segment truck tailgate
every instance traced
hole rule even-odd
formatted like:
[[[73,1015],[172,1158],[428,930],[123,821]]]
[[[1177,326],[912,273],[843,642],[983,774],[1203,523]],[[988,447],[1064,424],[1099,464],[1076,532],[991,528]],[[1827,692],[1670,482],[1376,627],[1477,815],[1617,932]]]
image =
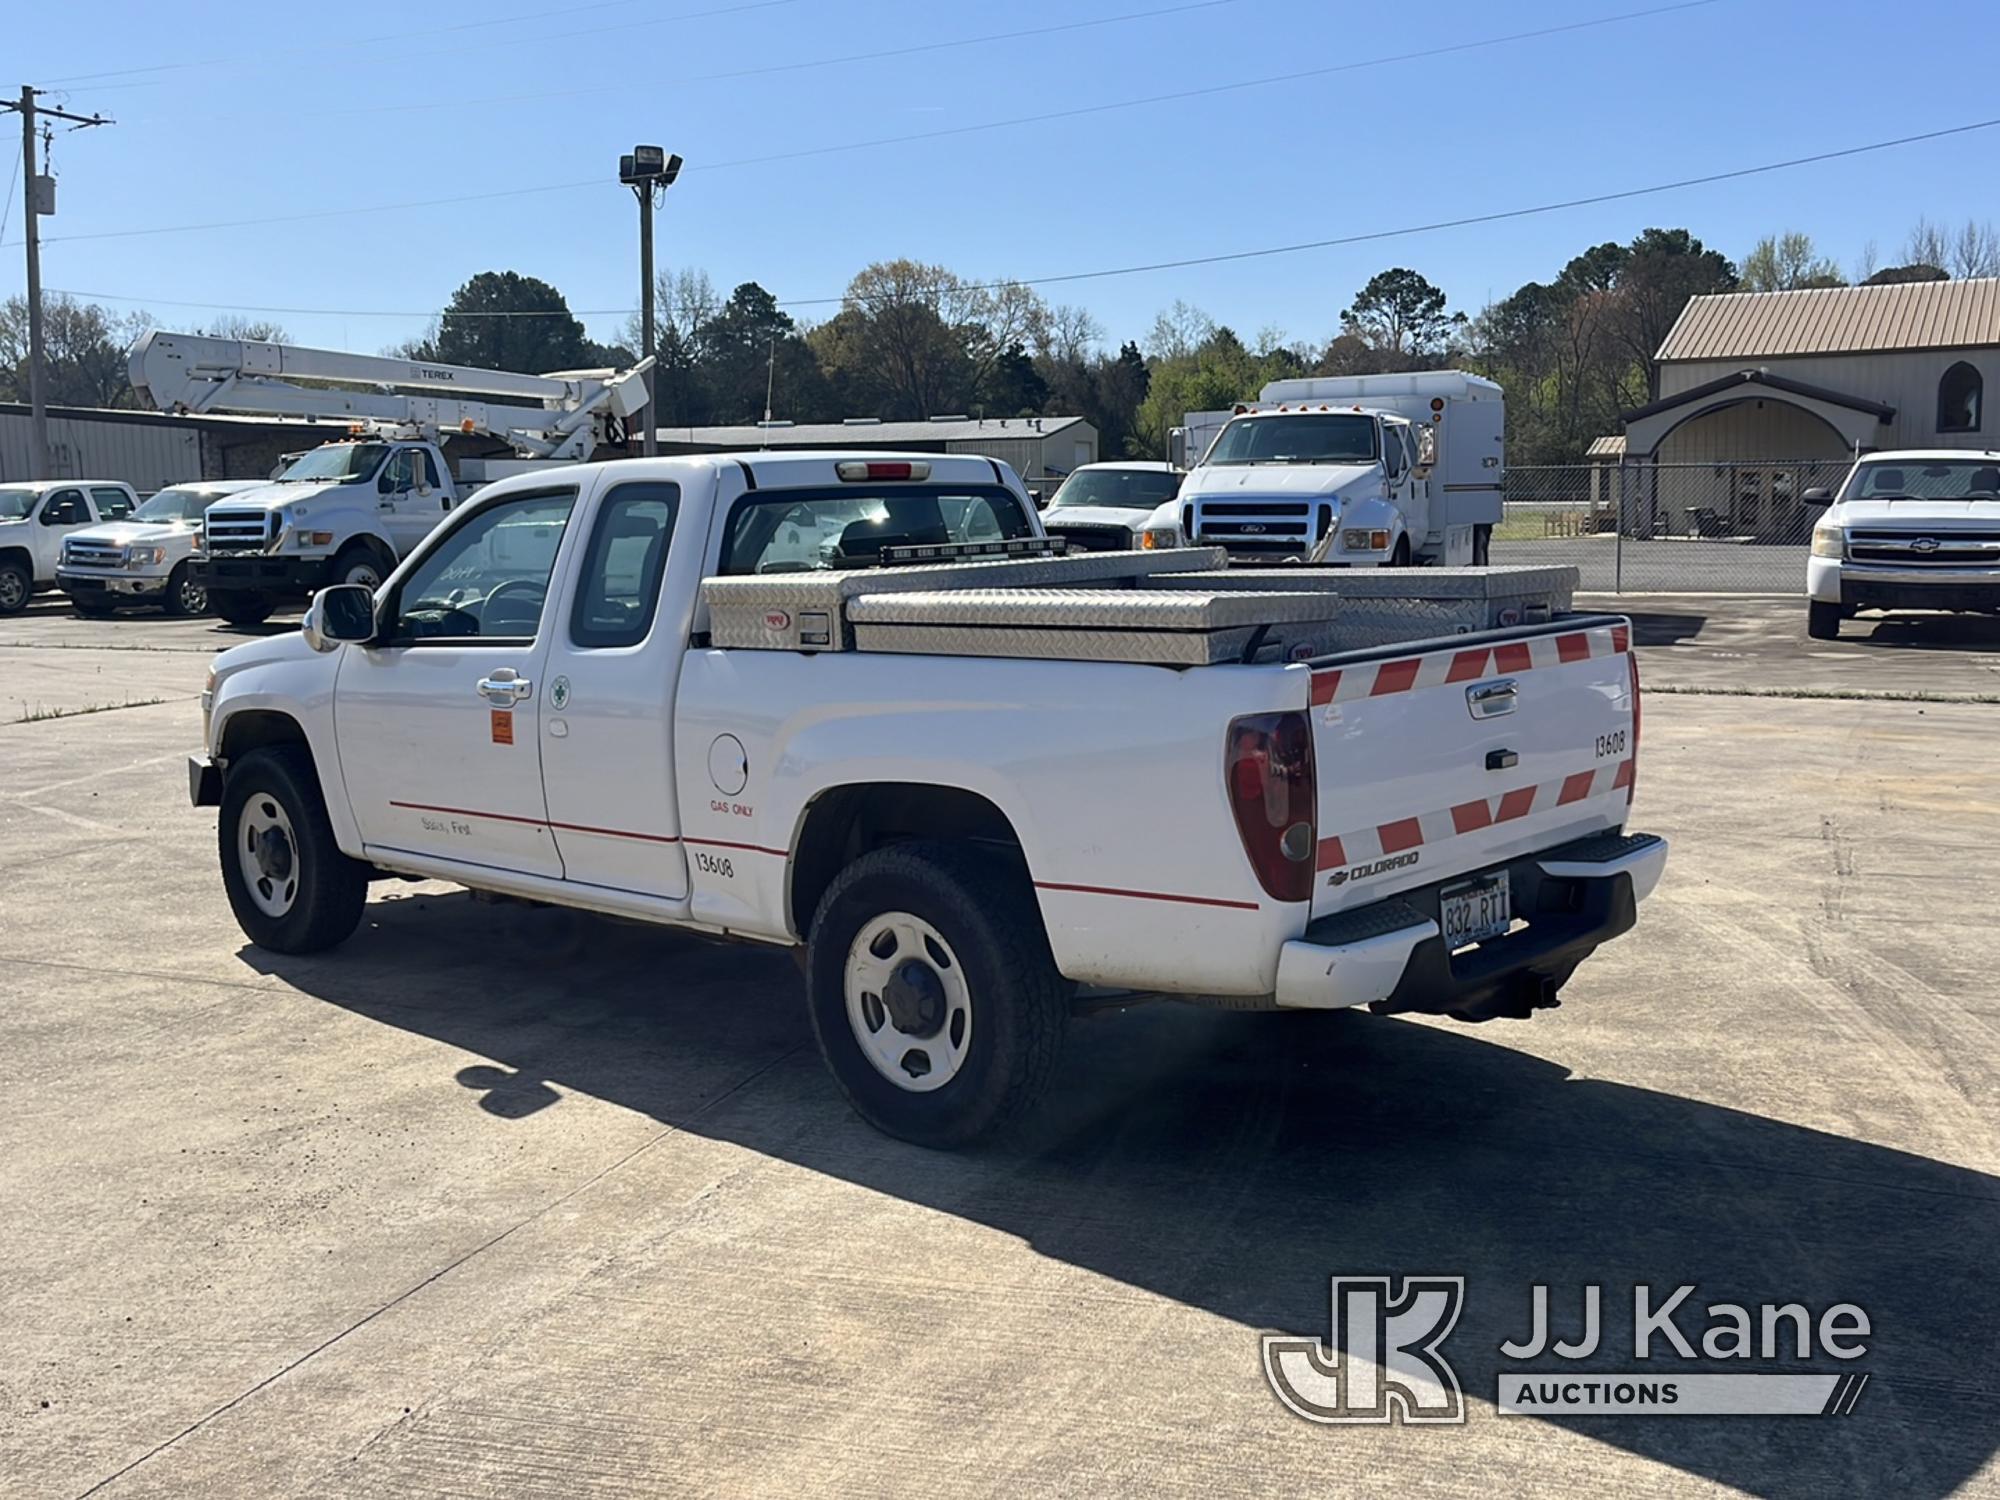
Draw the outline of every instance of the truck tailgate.
[[[1311,910],[1315,918],[1470,872],[1625,822],[1634,770],[1636,683],[1626,619],[1595,615],[1419,645],[1315,660],[1311,665],[1311,716],[1317,772],[1318,871]]]

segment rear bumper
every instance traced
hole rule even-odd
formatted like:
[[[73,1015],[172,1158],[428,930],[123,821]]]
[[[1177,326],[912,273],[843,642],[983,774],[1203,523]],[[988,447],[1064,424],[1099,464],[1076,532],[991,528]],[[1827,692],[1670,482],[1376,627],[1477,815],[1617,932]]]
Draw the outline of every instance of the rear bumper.
[[[136,599],[158,598],[165,592],[167,576],[140,576],[102,571],[86,572],[59,568],[57,572],[57,587],[70,596],[110,597]]]
[[[233,554],[220,553],[195,561],[194,568],[195,579],[211,592],[245,591],[306,598],[324,585],[329,565],[328,559],[273,556],[257,553]]]
[[[1523,1016],[1557,1002],[1557,992],[1579,963],[1602,944],[1634,927],[1637,904],[1653,891],[1665,866],[1668,845],[1658,836],[1603,834],[1499,866],[1509,873],[1514,915],[1526,924],[1501,937],[1454,954],[1446,949],[1439,924],[1438,885],[1322,919],[1281,950],[1275,998],[1280,1008],[1328,1009],[1365,1005],[1380,1013],[1440,1014],[1468,1020]]]

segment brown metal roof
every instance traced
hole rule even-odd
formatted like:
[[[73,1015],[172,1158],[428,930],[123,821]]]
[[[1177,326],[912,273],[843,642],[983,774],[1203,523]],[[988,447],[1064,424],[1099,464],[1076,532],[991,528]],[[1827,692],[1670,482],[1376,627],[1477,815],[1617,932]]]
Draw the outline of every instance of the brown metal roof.
[[[2000,345],[2000,277],[1969,280],[1700,296],[1690,299],[1656,356],[1664,362]]]

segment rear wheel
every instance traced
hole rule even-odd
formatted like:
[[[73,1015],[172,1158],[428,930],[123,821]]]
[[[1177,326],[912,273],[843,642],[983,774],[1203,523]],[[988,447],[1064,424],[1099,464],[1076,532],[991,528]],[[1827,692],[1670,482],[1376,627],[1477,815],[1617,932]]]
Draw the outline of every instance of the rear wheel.
[[[273,601],[259,592],[230,590],[209,592],[207,601],[214,613],[228,623],[240,625],[253,625],[263,622],[273,612]]]
[[[824,1058],[848,1101],[869,1122],[890,1135],[935,1149],[964,1146],[995,1133],[1022,1115],[1043,1091],[1053,1071],[1068,1013],[1069,984],[1057,973],[1028,883],[1016,865],[968,846],[912,842],[865,855],[843,870],[822,898],[811,929],[807,955],[809,1011]]]
[[[255,945],[274,951],[295,954],[316,952],[343,942],[358,925],[366,899],[369,868],[343,854],[337,846],[309,757],[296,748],[281,747],[251,752],[229,768],[218,818],[218,842],[225,890],[240,927]]]
[[[165,588],[162,601],[165,612],[172,616],[185,618],[204,614],[209,609],[206,588],[196,577],[191,563],[184,560],[173,569]]]
[[[0,615],[17,614],[26,608],[32,593],[32,576],[23,565],[13,562],[0,562]]]
[[[1838,638],[1843,609],[1837,604],[1809,601],[1808,608],[1807,635],[1813,639],[1830,640]]]
[[[1472,565],[1479,567],[1490,566],[1490,549],[1493,527],[1489,524],[1480,524],[1474,526]]]

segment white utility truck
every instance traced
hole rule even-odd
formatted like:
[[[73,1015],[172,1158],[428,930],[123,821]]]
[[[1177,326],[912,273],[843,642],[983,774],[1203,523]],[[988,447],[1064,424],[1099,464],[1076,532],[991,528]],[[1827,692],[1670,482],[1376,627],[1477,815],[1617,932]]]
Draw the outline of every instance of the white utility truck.
[[[314,597],[301,628],[220,655],[203,698],[205,748],[189,765],[192,801],[217,808],[221,877],[240,927],[258,946],[294,954],[331,948],[357,929],[370,880],[394,874],[803,950],[811,1022],[832,1073],[861,1114],[887,1132],[932,1146],[963,1145],[1016,1115],[1046,1082],[1080,985],[1245,1009],[1365,1007],[1482,1020],[1545,1008],[1585,956],[1632,926],[1667,857],[1660,838],[1626,832],[1639,738],[1638,676],[1625,619],[1565,612],[1573,569],[1441,571],[1438,613],[1347,615],[1333,589],[1354,573],[1230,571],[1219,548],[1052,555],[1023,486],[1003,464],[968,456],[761,454],[625,460],[495,483],[449,517],[377,591],[333,585]],[[1490,629],[1489,595],[1518,575],[1546,592],[1532,623]],[[801,548],[791,533],[835,536],[831,550]]]
[[[0,485],[0,617],[25,610],[35,592],[55,587],[62,549],[67,538],[100,522],[118,520],[135,510],[139,501],[131,486],[121,481],[89,480],[48,480]]]
[[[1823,489],[1807,489],[1804,500],[1828,507],[1815,525],[1807,568],[1808,634],[1817,639],[1837,638],[1841,621],[1864,609],[1888,611],[1911,609],[2000,613],[2000,452],[1942,449],[1876,452],[1860,459],[1835,494]]]
[[[197,574],[213,611],[232,623],[260,622],[282,598],[302,598],[331,581],[375,586],[476,484],[522,471],[587,460],[602,442],[622,440],[624,420],[646,407],[645,362],[628,372],[590,371],[533,375],[158,331],[146,333],[133,347],[128,374],[139,397],[164,411],[252,413],[305,422],[337,423],[351,438],[304,453],[265,488],[232,496],[208,516]],[[465,462],[455,477],[439,443],[446,433],[485,436],[506,442],[517,459]],[[506,399],[462,400],[464,394]]]
[[[1502,518],[1504,403],[1499,385],[1459,370],[1415,373],[1283,380],[1266,385],[1257,400],[1228,412],[1190,413],[1173,436],[1173,450],[1192,470],[1181,492],[1182,527],[1190,544],[1224,546],[1235,561],[1340,566],[1483,565],[1487,562],[1492,531]]]
[[[263,484],[257,480],[191,481],[158,490],[124,518],[74,532],[64,539],[57,569],[57,583],[80,615],[107,616],[123,604],[158,604],[170,615],[187,618],[207,612],[206,592],[195,568],[204,512],[216,500]]]

